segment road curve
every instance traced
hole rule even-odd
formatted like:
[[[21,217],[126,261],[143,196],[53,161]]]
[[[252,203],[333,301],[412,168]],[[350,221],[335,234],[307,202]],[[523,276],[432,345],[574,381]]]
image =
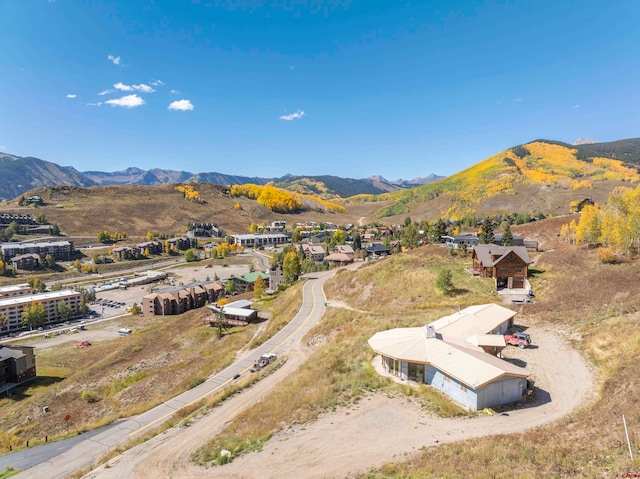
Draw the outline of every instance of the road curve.
[[[306,281],[302,289],[303,293],[302,304],[296,316],[282,329],[259,347],[250,352],[222,371],[210,377],[203,383],[142,414],[120,421],[82,436],[21,451],[0,457],[0,471],[4,471],[8,466],[23,471],[12,477],[21,478],[61,479],[78,470],[88,467],[108,451],[166,422],[176,410],[199,401],[223,389],[233,383],[237,377],[247,374],[257,358],[262,354],[273,353],[283,354],[300,340],[321,318],[324,311],[325,298],[322,285],[336,270],[305,275]]]

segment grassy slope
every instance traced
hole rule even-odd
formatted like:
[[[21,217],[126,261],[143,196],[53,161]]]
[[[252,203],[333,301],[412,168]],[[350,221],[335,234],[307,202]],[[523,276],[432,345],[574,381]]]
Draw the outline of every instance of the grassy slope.
[[[189,222],[216,222],[229,234],[246,233],[252,221],[269,224],[275,219],[284,219],[289,224],[302,221],[330,221],[336,224],[357,223],[359,217],[372,215],[374,208],[370,205],[361,205],[351,208],[349,214],[341,214],[313,212],[296,214],[277,214],[244,197],[232,198],[224,195],[211,184],[193,185],[207,203],[198,204],[185,200],[182,194],[175,190],[175,185],[151,186],[105,186],[86,188],[56,189],[35,189],[29,194],[40,194],[47,204],[39,208],[19,208],[15,200],[3,206],[2,212],[30,213],[35,217],[44,213],[49,223],[57,223],[64,233],[95,238],[103,228],[111,232],[126,232],[130,238],[143,238],[148,231],[180,234],[185,231]],[[242,209],[233,208],[238,203]]]
[[[366,341],[377,331],[395,327],[422,325],[439,317],[476,302],[487,302],[493,299],[491,287],[487,282],[477,281],[463,270],[469,259],[451,258],[444,247],[425,247],[361,267],[357,272],[341,271],[324,287],[330,303],[340,300],[358,308],[358,311],[329,307],[321,323],[310,332],[307,339],[312,344],[322,344],[302,369],[284,381],[282,387],[271,395],[269,399],[241,414],[227,429],[194,455],[195,460],[203,464],[214,463],[222,448],[238,453],[259,448],[261,443],[288,424],[299,424],[314,419],[319,413],[356,400],[369,390],[384,390],[415,396],[421,400],[425,408],[443,416],[462,415],[466,413],[430,387],[424,386],[415,389],[394,383],[378,375],[370,364],[374,354]],[[452,269],[456,289],[452,296],[446,297],[432,288],[438,273],[442,267]]]
[[[636,359],[640,353],[640,291],[630,286],[638,283],[640,277],[637,262],[614,265],[602,265],[597,262],[594,252],[554,242],[551,233],[563,220],[557,217],[551,225],[527,225],[526,229],[536,229],[540,240],[546,241],[549,250],[542,254],[534,266],[533,284],[541,302],[527,309],[527,321],[567,328],[577,338],[583,338],[574,345],[586,353],[599,369],[602,381],[598,400],[557,423],[522,434],[501,435],[430,448],[409,461],[390,465],[362,476],[369,478],[452,478],[465,477],[488,478],[512,478],[515,470],[523,478],[546,477],[600,477],[607,474],[637,472],[640,461],[630,462],[621,422],[621,414],[625,414],[628,423],[634,425],[631,429],[631,442],[637,446],[640,436],[637,425],[640,421],[640,413],[635,400],[640,392],[640,386],[636,380],[639,371]]]
[[[32,444],[43,441],[45,435],[49,435],[49,440],[66,435],[62,419],[68,413],[72,418],[69,429],[72,434],[108,423],[117,418],[129,416],[143,411],[197,384],[214,372],[224,369],[236,358],[236,351],[248,345],[260,327],[258,323],[244,328],[234,328],[221,340],[217,338],[216,331],[203,321],[209,309],[201,308],[178,316],[160,317],[133,317],[123,324],[134,329],[134,334],[126,337],[116,337],[110,340],[94,341],[92,347],[77,349],[74,341],[48,349],[36,348],[38,379],[14,390],[14,396],[0,398],[0,453],[7,452],[10,444],[15,449],[23,446],[26,439]],[[253,341],[253,346],[272,335],[292,318],[299,307],[301,300],[298,287],[293,287],[281,294],[279,301],[268,300],[258,307],[272,318],[265,332]],[[81,396],[85,391],[100,399],[95,402],[89,402]],[[48,405],[51,410],[47,415],[42,412],[42,405]]]
[[[629,287],[640,281],[637,261],[614,265],[601,265],[593,252],[559,242],[555,235],[562,223],[574,218],[567,216],[524,226],[517,231],[535,237],[544,244],[545,252],[536,257],[531,279],[540,301],[526,309],[527,323],[569,330],[573,337],[583,339],[576,343],[600,368],[601,395],[595,402],[558,423],[521,434],[496,436],[432,448],[407,462],[390,465],[379,471],[371,471],[361,477],[401,477],[412,478],[435,477],[513,477],[514,471],[523,477],[596,477],[607,471],[620,473],[637,471],[638,463],[630,464],[621,431],[620,414],[624,412],[629,423],[638,424],[640,415],[634,401],[638,394],[636,357],[640,351],[640,289]],[[325,287],[330,302],[344,302],[361,311],[329,309],[327,318],[310,333],[310,342],[325,344],[299,374],[290,377],[279,391],[258,408],[251,409],[239,417],[224,434],[215,438],[194,457],[201,463],[212,463],[222,447],[236,452],[256,448],[276,431],[288,424],[298,424],[314,418],[319,412],[355,400],[367,390],[394,388],[373,373],[369,363],[373,354],[366,342],[374,332],[392,327],[419,325],[451,312],[455,307],[492,301],[491,281],[473,278],[462,272],[462,266],[470,260],[451,259],[444,248],[425,247],[366,266],[355,272],[341,272]],[[454,271],[455,296],[447,298],[437,293],[433,285],[438,269],[450,266]],[[444,416],[457,413],[443,407],[444,401],[436,396],[427,397],[423,388],[419,394],[426,405]],[[640,433],[632,431],[632,442],[638,443]]]
[[[413,212],[412,218],[426,210],[431,212],[430,218],[441,216],[449,218],[459,218],[466,215],[473,215],[486,211],[494,212],[493,208],[487,208],[488,200],[494,199],[494,204],[510,203],[516,206],[509,211],[533,211],[540,209],[544,213],[557,214],[560,207],[563,214],[569,211],[569,204],[573,199],[591,196],[595,189],[599,196],[604,196],[616,186],[640,181],[636,166],[625,166],[615,160],[599,159],[584,161],[576,157],[577,151],[564,146],[537,141],[523,146],[530,152],[520,157],[511,150],[501,152],[468,168],[442,180],[412,189],[380,195],[376,197],[360,197],[353,200],[386,200],[392,203],[376,211],[376,216],[396,218]],[[548,197],[550,201],[532,201],[531,191],[542,197]],[[588,181],[593,188],[579,182],[584,180]]]

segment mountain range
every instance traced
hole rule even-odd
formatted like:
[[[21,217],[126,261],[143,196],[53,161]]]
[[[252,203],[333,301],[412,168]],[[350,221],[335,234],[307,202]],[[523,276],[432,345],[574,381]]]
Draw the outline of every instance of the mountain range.
[[[426,184],[444,178],[433,174],[420,178],[390,181],[380,176],[361,179],[353,179],[327,175],[310,177],[289,175],[278,178],[264,178],[209,172],[196,173],[156,168],[145,170],[135,167],[113,172],[91,171],[79,172],[74,168],[31,157],[22,157],[0,152],[0,200],[10,200],[32,189],[47,186],[73,186],[82,187],[116,185],[158,186],[163,184],[182,183],[208,183],[224,185],[243,184],[251,183],[261,185],[272,183],[280,187],[292,189],[301,193],[316,195],[324,198],[347,197],[362,194],[379,194]],[[322,191],[317,187],[321,184]]]
[[[573,145],[552,140],[537,140],[502,151],[446,178],[434,174],[411,180],[388,180],[380,175],[358,180],[328,175],[307,177],[288,174],[279,178],[261,178],[211,172],[197,173],[156,168],[145,170],[133,167],[113,172],[89,171],[82,172],[37,158],[0,154],[0,199],[11,200],[35,188],[47,186],[68,186],[83,187],[121,185],[140,186],[154,186],[179,183],[208,183],[216,185],[271,184],[277,187],[327,200],[349,198],[348,203],[366,201],[380,204],[376,216],[380,218],[411,213],[457,217],[480,212],[489,204],[491,209],[524,208],[523,198],[528,198],[532,206],[547,210],[552,187],[554,198],[595,195],[605,195],[617,184],[635,182],[640,160],[640,138],[593,144],[592,140],[580,139]],[[558,200],[551,212],[565,210],[564,201]]]

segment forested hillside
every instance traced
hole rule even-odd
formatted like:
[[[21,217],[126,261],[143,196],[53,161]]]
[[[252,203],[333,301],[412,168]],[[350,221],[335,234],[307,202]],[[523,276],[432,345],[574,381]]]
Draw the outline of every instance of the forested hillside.
[[[546,188],[549,195],[553,195],[553,190],[567,190],[589,192],[596,183],[611,182],[611,189],[621,182],[632,184],[640,182],[640,172],[637,165],[615,159],[588,155],[577,147],[540,140],[503,151],[460,172],[437,182],[408,190],[374,196],[359,196],[351,201],[393,201],[390,205],[380,209],[376,214],[378,218],[410,213],[417,204],[432,201],[439,197],[446,197],[448,206],[442,214],[445,218],[455,219],[475,215],[481,203],[497,195],[516,195],[520,185],[535,185]],[[570,209],[567,204],[566,213]]]

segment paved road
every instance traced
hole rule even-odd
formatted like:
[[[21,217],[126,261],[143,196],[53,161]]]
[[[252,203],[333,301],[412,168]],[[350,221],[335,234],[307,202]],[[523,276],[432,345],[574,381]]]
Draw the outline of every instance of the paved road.
[[[10,467],[24,471],[13,477],[20,478],[41,478],[52,479],[63,478],[77,470],[88,467],[109,450],[166,422],[177,409],[194,403],[223,389],[233,383],[238,375],[252,374],[248,371],[260,355],[270,353],[284,354],[293,344],[299,341],[321,318],[324,312],[325,297],[322,287],[325,281],[334,274],[335,271],[314,273],[306,276],[307,280],[303,286],[303,298],[301,308],[291,322],[257,349],[247,354],[233,364],[196,387],[142,414],[115,423],[92,432],[63,441],[16,452],[0,458],[0,472]]]

